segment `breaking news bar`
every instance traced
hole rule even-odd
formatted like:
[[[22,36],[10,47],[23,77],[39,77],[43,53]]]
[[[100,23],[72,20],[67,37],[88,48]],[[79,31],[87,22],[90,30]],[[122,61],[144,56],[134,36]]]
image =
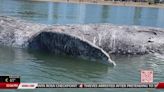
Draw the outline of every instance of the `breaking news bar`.
[[[0,89],[28,89],[45,88],[149,88],[164,89],[164,82],[154,83],[140,83],[136,84],[128,83],[21,83],[20,81],[20,77],[18,76],[0,76]]]
[[[151,88],[164,89],[164,82],[161,82],[156,84],[150,83],[152,84],[128,84],[130,83],[126,84],[127,83],[123,84],[112,84],[108,83],[107,85],[107,83],[93,84],[94,83],[90,84],[87,84],[83,83],[79,84],[73,83],[75,84],[63,83],[20,83],[14,82],[16,83],[0,83],[0,89],[28,89],[43,88]]]

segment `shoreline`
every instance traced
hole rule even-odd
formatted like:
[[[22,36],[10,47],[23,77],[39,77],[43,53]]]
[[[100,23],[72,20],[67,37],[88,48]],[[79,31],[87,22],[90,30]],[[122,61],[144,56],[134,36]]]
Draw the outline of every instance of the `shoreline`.
[[[135,7],[141,7],[156,8],[164,8],[164,4],[158,4],[160,3],[156,4],[150,4],[149,6],[148,2],[130,2],[132,1],[128,2],[124,2],[116,1],[115,2],[111,1],[82,1],[82,2],[75,0],[31,0],[34,1],[41,1],[48,2],[46,1],[51,2],[57,2],[66,3],[81,4],[90,4],[105,5],[120,6]]]

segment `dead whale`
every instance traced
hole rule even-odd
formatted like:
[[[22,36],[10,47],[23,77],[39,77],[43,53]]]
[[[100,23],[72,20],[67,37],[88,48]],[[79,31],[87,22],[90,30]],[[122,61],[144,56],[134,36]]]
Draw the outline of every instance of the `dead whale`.
[[[121,26],[109,24],[89,24],[83,25],[79,24],[63,25],[47,25],[35,23],[28,22],[23,20],[5,16],[0,16],[0,44],[2,45],[22,48],[26,48],[44,50],[57,54],[64,54],[77,57],[85,57],[92,60],[97,60],[102,63],[107,63],[115,65],[115,63],[110,59],[109,54],[138,54],[159,53],[163,53],[164,49],[164,29],[160,28],[145,27],[135,26]]]
[[[77,57],[81,57],[85,59],[88,59],[92,61],[96,61],[101,63],[110,65],[114,66],[116,65],[114,61],[111,60],[109,55],[101,48],[93,44],[86,40],[81,39],[76,36],[73,36],[71,35],[58,32],[51,32],[45,31],[43,31],[50,27],[46,25],[45,25],[29,23],[15,18],[5,17],[6,16],[2,17],[1,15],[0,20],[0,44],[2,45],[15,47],[22,48],[26,48],[30,49],[41,50],[49,52],[56,54],[63,55],[63,54],[66,55]]]

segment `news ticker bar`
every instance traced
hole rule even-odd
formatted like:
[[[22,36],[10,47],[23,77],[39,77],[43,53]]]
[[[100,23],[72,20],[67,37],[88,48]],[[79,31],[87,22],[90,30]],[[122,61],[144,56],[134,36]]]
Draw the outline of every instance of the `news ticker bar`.
[[[146,84],[142,83],[137,84],[127,83],[24,83],[20,82],[20,76],[0,76],[0,89],[28,89],[45,88],[149,88],[164,89],[164,82],[154,83],[144,83]]]
[[[128,84],[124,83],[126,84],[120,83],[116,84],[104,83],[94,84],[96,83],[82,83],[78,84],[76,83],[23,83],[14,82],[10,83],[0,83],[0,89],[29,89],[44,88],[149,88],[164,89],[164,82],[162,82],[154,84],[153,83],[149,84],[132,84],[126,83]]]

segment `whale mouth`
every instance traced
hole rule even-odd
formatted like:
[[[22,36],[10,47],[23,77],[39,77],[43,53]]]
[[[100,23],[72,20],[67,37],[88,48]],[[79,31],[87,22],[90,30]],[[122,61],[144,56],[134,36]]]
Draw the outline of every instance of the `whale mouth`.
[[[116,65],[110,58],[108,54],[103,50],[97,46],[91,43],[74,36],[69,35],[64,33],[54,32],[49,32],[43,31],[38,34],[32,37],[29,41],[28,48],[32,49],[45,51],[50,52],[56,54],[62,55],[66,55],[76,57],[83,57],[92,61],[95,61],[100,63],[107,64],[114,66]]]

